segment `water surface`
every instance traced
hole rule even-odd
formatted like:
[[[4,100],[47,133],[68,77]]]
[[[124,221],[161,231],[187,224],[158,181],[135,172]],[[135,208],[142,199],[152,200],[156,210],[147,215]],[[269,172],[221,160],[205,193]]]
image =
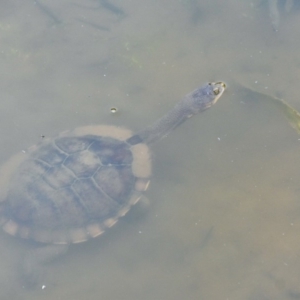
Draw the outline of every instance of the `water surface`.
[[[283,98],[296,108],[300,109],[298,90],[300,57],[299,50],[300,12],[297,6],[289,13],[281,10],[278,31],[273,30],[267,1],[202,1],[198,0],[130,1],[111,0],[29,1],[14,0],[3,2],[0,14],[0,57],[1,95],[0,110],[1,162],[5,162],[13,153],[17,153],[38,142],[42,136],[51,137],[64,130],[91,124],[114,124],[137,130],[157,119],[187,93],[207,81],[224,80],[230,88],[215,107],[185,123],[167,138],[153,146],[153,174],[151,186],[147,193],[150,203],[149,211],[142,213],[135,209],[117,225],[100,238],[71,248],[68,254],[49,265],[45,289],[29,290],[23,288],[18,276],[20,258],[33,244],[0,234],[0,299],[90,299],[166,299],[237,299],[300,299],[299,283],[300,265],[299,138],[280,113],[267,104],[245,100],[234,83],[238,81],[251,87]],[[117,114],[109,113],[112,106],[117,108]]]

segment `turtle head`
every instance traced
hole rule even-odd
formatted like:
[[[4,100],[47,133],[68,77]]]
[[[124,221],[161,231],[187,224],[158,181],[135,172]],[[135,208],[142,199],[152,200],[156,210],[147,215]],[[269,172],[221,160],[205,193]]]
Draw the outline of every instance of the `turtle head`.
[[[222,82],[211,82],[195,90],[184,97],[177,105],[161,118],[132,137],[126,141],[132,145],[139,143],[144,143],[149,144],[154,142],[168,135],[169,133],[186,120],[194,115],[211,107],[222,95],[226,88],[226,84]]]
[[[191,115],[193,115],[205,110],[209,108],[218,101],[218,100],[222,95],[226,88],[226,84],[223,82],[212,82],[195,90],[186,96],[186,103],[188,107],[191,111]]]

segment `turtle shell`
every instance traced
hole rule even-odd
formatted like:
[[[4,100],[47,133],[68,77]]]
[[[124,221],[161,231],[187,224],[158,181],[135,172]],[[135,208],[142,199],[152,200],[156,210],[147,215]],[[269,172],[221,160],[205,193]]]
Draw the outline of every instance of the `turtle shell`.
[[[113,126],[88,126],[64,133],[53,139],[46,139],[26,151],[11,158],[1,169],[0,180],[1,193],[0,197],[1,221],[3,229],[9,234],[41,242],[59,244],[78,243],[100,235],[105,229],[115,224],[120,217],[125,215],[132,205],[140,199],[142,192],[147,189],[151,172],[151,166],[149,150],[147,144],[130,145],[125,141],[133,135],[129,130]]]

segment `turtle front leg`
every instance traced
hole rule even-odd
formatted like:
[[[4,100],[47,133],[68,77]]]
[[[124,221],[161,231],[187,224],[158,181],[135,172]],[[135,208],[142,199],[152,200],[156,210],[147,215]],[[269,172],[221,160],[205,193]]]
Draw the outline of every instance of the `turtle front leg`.
[[[24,282],[25,286],[30,288],[35,287],[42,282],[44,265],[54,260],[60,256],[66,253],[68,249],[68,245],[48,245],[43,247],[42,247],[31,250],[26,254],[23,261],[21,265],[21,269],[22,281]]]

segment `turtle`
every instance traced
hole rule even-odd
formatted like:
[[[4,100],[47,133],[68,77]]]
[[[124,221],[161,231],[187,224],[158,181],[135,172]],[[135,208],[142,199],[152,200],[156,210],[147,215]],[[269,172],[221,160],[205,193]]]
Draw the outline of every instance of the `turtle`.
[[[86,126],[64,132],[53,138],[44,138],[37,144],[9,159],[0,170],[0,223],[4,231],[13,236],[36,241],[38,246],[25,255],[22,265],[24,276],[29,285],[37,284],[40,274],[40,269],[48,262],[67,251],[69,245],[83,242],[101,235],[107,228],[111,227],[137,203],[148,188],[151,174],[151,156],[149,146],[164,137],[176,127],[192,116],[211,107],[221,96],[226,88],[226,84],[220,81],[207,83],[188,94],[172,109],[168,113],[148,127],[136,133],[126,128],[108,125]]]

